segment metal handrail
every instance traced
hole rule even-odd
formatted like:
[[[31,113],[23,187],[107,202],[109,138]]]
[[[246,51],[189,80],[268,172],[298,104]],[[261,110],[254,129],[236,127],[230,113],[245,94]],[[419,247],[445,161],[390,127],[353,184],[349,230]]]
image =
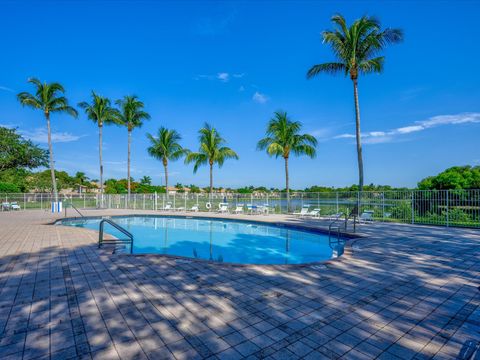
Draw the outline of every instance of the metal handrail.
[[[331,242],[331,234],[333,229],[336,229],[337,231],[337,242],[339,242],[340,238],[340,226],[335,226],[335,224],[343,215],[343,213],[339,213],[336,217],[329,225],[328,233],[329,235],[329,245]]]
[[[86,218],[85,217],[73,204],[73,201],[67,197],[64,198],[68,201],[66,201],[66,205],[69,204],[82,218]],[[67,216],[67,206],[65,206],[65,216]]]
[[[100,248],[103,243],[114,243],[112,244],[129,242],[130,244],[130,252],[132,255],[133,251],[133,234],[132,234],[127,230],[111,220],[106,218],[105,218],[100,221],[99,228],[99,240],[98,247]],[[128,239],[121,239],[107,240],[103,239],[104,231],[104,226],[105,222],[109,224],[128,237]]]

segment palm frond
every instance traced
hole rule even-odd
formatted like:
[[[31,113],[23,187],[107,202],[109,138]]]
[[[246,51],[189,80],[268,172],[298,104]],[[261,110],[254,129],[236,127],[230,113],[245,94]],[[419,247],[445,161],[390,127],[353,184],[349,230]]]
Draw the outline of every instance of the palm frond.
[[[366,60],[362,62],[358,65],[360,71],[365,74],[372,73],[378,73],[382,72],[383,68],[384,61],[384,57],[377,57],[377,58]]]
[[[327,63],[319,64],[313,66],[308,70],[307,74],[307,78],[312,78],[320,74],[321,73],[334,74],[341,73],[339,72],[345,73],[347,69],[345,65],[345,64],[340,63],[332,62],[331,63]]]

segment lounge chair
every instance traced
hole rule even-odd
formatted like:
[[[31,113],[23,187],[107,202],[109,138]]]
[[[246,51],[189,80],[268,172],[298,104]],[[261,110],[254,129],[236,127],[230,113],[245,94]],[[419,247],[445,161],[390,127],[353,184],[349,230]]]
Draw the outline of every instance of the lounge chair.
[[[9,211],[10,209],[10,203],[6,202],[3,202],[1,206],[1,210],[4,211]]]
[[[364,222],[369,221],[373,221],[373,217],[374,211],[372,210],[364,210],[360,216],[359,219],[362,223],[362,221]]]
[[[244,212],[244,204],[237,204],[235,209],[234,212],[236,214],[240,214]]]
[[[259,207],[256,205],[251,204],[247,204],[246,207],[247,207],[247,211],[251,213],[249,214],[258,214],[259,212]]]
[[[336,220],[343,216],[344,214],[343,212],[339,212],[337,213],[331,214],[327,216],[327,219],[330,220]]]
[[[13,202],[10,204],[10,208],[13,210],[21,210],[20,204],[19,206],[17,202]]]
[[[300,211],[301,212],[295,212],[292,214],[300,217],[308,215],[309,211],[309,206],[307,205],[303,205]]]
[[[228,207],[228,203],[219,203],[219,208],[218,212],[221,213],[227,213],[229,212]]]
[[[189,211],[196,212],[200,211],[199,210],[199,206],[197,205],[193,205]]]
[[[320,215],[320,208],[317,208],[313,209],[314,210],[308,212],[305,216],[314,217],[319,217]]]
[[[172,205],[172,203],[170,202],[168,202],[163,209],[164,210],[168,211],[173,210]]]

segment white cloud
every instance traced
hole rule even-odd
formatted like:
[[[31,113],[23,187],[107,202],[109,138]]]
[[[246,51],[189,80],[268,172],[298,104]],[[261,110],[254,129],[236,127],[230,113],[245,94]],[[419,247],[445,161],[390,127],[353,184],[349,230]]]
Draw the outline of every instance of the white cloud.
[[[10,92],[16,92],[12,89],[4,86],[0,86],[0,90],[2,90]]]
[[[38,128],[32,131],[21,131],[22,136],[35,142],[42,143],[48,143],[48,138],[47,131],[42,128]],[[82,136],[75,135],[67,132],[54,132],[51,134],[52,142],[56,143],[67,142],[71,142],[76,141],[82,137]]]
[[[342,134],[335,136],[334,139],[338,139],[351,138],[355,138],[355,135],[351,134]]]
[[[230,78],[230,77],[229,73],[223,72],[219,73],[218,73],[216,77],[219,80],[223,82],[228,82]]]
[[[410,125],[412,126],[408,126],[399,128],[398,127],[395,131],[400,134],[406,134],[410,133],[424,130],[424,127],[420,125]]]
[[[396,140],[399,136],[422,131],[439,126],[464,124],[471,123],[480,123],[480,113],[459,113],[461,114],[447,115],[440,115],[428,118],[429,119],[414,122],[414,124],[397,128],[387,131],[374,131],[361,134],[364,143],[369,144],[384,143]],[[341,135],[334,136],[333,139],[355,138],[355,135],[351,134],[339,134]]]
[[[255,102],[262,104],[266,103],[269,99],[268,96],[257,91],[256,91],[252,97],[252,100]]]
[[[217,80],[223,82],[229,82],[232,78],[239,79],[244,77],[246,73],[233,73],[233,74],[226,72],[218,72],[218,73],[214,75],[204,74],[195,75],[193,79],[196,80],[211,80],[209,81]]]
[[[245,87],[243,85],[239,87],[238,91],[241,92],[245,91]]]

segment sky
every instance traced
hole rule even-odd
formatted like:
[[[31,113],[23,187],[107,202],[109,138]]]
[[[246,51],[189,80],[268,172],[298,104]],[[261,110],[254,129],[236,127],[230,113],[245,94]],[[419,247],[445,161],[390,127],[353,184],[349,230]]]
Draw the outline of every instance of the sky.
[[[477,25],[480,2],[474,1],[170,1],[2,1],[0,26],[2,53],[0,60],[0,125],[12,127],[43,147],[47,147],[45,120],[40,112],[21,107],[15,97],[19,91],[33,91],[26,79],[33,76],[48,82],[57,81],[64,85],[69,102],[75,106],[82,101],[89,101],[91,90],[115,100],[134,93],[142,100],[152,119],[133,132],[132,175],[135,180],[148,174],[156,185],[164,182],[161,162],[148,156],[146,133],[155,134],[160,126],[176,129],[183,136],[182,145],[192,150],[198,150],[198,131],[206,121],[214,126],[241,158],[227,161],[221,169],[214,169],[214,186],[251,186],[284,187],[284,159],[271,158],[256,149],[256,142],[264,136],[267,123],[276,110],[285,110],[293,120],[303,122],[302,131],[318,137],[317,158],[293,157],[289,162],[291,187],[300,189],[311,185],[345,186],[357,183],[353,89],[349,77],[325,75],[307,81],[305,74],[312,65],[334,60],[331,50],[321,42],[321,31],[332,28],[330,17],[339,12],[350,22],[364,15],[377,16],[385,27],[398,27],[404,30],[404,43],[387,47],[384,73],[359,78],[359,92],[366,183],[413,187],[421,179],[455,165],[480,165],[480,99],[479,46],[480,29]],[[98,128],[81,113],[78,119],[56,114],[52,116],[53,143],[56,168],[73,174],[83,170],[90,178],[98,179]],[[104,177],[126,178],[127,129],[110,125],[104,128]],[[192,166],[178,161],[170,164],[169,183],[208,185],[208,168],[202,168],[194,175]]]

